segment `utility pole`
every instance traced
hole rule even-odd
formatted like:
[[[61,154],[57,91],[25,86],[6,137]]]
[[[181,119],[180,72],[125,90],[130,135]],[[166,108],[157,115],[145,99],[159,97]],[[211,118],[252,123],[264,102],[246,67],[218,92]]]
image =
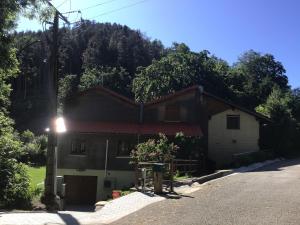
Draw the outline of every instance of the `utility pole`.
[[[59,209],[59,198],[56,194],[56,181],[57,159],[57,139],[55,122],[57,117],[57,109],[58,79],[58,40],[59,18],[60,18],[69,24],[69,21],[47,0],[48,5],[54,8],[55,12],[53,24],[52,29],[52,37],[50,62],[50,66],[48,78],[48,90],[50,101],[49,113],[50,115],[50,129],[48,135],[47,154],[46,165],[46,169],[45,190],[44,195],[42,199],[46,205],[47,209],[54,210]]]

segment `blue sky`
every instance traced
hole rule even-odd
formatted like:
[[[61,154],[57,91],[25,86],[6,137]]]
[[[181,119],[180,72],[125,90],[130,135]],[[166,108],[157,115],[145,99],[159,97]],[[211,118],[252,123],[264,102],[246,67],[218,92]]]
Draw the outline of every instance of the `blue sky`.
[[[177,0],[148,0],[141,2],[141,0],[56,0],[52,1],[55,6],[62,4],[59,9],[62,13],[70,10],[81,9],[101,3],[105,4],[89,9],[83,10],[81,15],[83,19],[88,19],[92,18],[96,21],[101,22],[114,22],[128,26],[134,29],[140,30],[152,39],[158,39],[162,41],[165,46],[170,46],[174,42],[184,42],[194,51],[208,50],[217,56],[226,60],[230,63],[235,62],[239,56],[245,51],[251,49],[263,53],[270,53],[274,55],[276,59],[282,62],[287,71],[289,81],[293,88],[300,87],[300,65],[299,61],[300,57],[300,0],[294,0]],[[17,30],[38,30],[42,27],[38,22],[20,18]],[[68,16],[70,21],[74,21],[81,17],[76,13]],[[127,7],[122,10],[111,12],[122,7]],[[138,3],[131,7],[129,6]]]

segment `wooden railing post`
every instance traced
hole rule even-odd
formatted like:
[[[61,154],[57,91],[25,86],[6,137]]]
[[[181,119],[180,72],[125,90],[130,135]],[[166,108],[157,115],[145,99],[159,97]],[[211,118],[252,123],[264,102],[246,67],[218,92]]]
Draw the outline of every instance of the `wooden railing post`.
[[[191,158],[191,155],[189,158],[189,164],[188,162],[189,166],[189,170],[188,168],[189,172],[188,176],[191,176],[192,174],[191,170],[192,172],[192,167],[194,167],[193,162]]]
[[[173,184],[174,180],[174,161],[175,160],[171,159],[170,164],[170,191],[173,192],[174,190]]]
[[[135,187],[137,191],[139,186],[138,183],[139,180],[138,175],[138,164],[135,164]]]

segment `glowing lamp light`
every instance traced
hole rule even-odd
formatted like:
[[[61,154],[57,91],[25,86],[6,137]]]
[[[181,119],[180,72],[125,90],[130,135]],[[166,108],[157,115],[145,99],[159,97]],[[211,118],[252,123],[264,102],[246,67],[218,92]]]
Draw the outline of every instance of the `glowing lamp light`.
[[[61,133],[66,132],[66,128],[65,124],[64,119],[63,117],[58,117],[55,122],[56,130],[57,133]]]
[[[50,128],[48,127],[44,130],[47,132],[51,131],[50,130]]]

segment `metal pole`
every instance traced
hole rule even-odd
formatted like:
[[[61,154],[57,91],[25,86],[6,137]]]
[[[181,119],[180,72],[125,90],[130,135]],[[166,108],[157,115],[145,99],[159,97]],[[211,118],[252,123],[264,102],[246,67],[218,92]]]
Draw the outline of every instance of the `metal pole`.
[[[108,149],[109,141],[107,138],[106,142],[106,146],[105,161],[105,177],[107,177],[107,168],[108,154]]]

